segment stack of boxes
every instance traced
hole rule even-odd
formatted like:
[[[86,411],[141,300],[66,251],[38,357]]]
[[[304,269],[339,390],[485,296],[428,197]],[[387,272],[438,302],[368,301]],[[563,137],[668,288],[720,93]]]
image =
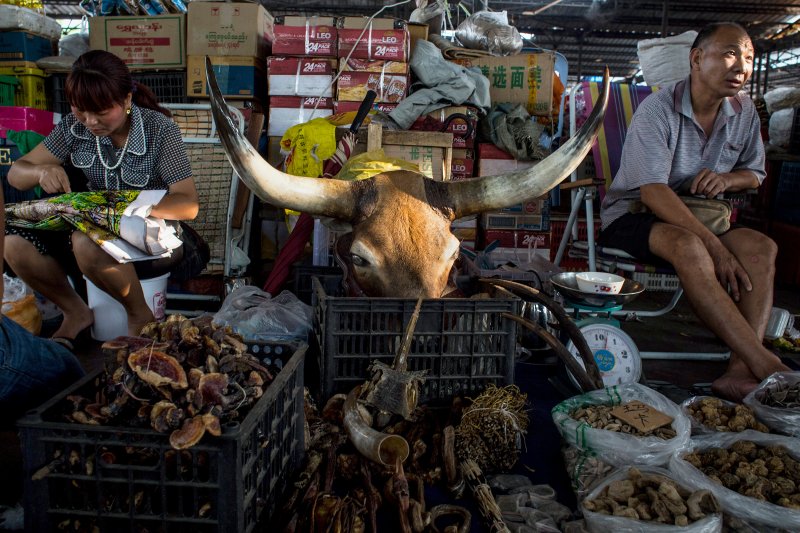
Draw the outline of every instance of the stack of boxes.
[[[54,55],[56,51],[55,44],[61,33],[61,27],[57,22],[33,10],[9,4],[0,4],[0,173],[5,201],[9,203],[33,199],[34,191],[20,191],[10,186],[6,178],[12,163],[22,156],[18,146],[8,138],[8,131],[33,131],[46,136],[61,117],[50,111],[45,86],[45,72],[36,67],[36,60]]]
[[[270,108],[267,132],[270,137],[270,155],[276,154],[280,138],[291,126],[333,114],[333,82],[336,72],[337,30],[334,17],[319,17],[285,16],[276,21],[272,52],[273,56],[268,59],[268,89]]]
[[[553,53],[544,52],[502,57],[487,57],[454,60],[462,66],[479,68],[490,81],[490,96],[493,103],[508,102],[514,104],[522,104],[532,116],[552,116],[552,89],[555,57]],[[488,212],[481,215],[478,220],[477,245],[481,249],[495,241],[499,241],[499,248],[494,251],[499,256],[513,256],[516,249],[524,248],[529,249],[535,248],[537,253],[549,259],[549,249],[551,244],[549,194],[494,212]],[[477,143],[477,176],[490,176],[526,169],[535,165],[537,161],[518,161],[510,154],[489,143]]]
[[[205,57],[209,58],[222,93],[227,99],[253,101],[259,108],[266,95],[265,78],[266,59],[273,36],[273,18],[261,4],[216,2],[191,2],[188,7],[188,25],[190,32],[187,38],[187,94],[191,97],[208,98]]]

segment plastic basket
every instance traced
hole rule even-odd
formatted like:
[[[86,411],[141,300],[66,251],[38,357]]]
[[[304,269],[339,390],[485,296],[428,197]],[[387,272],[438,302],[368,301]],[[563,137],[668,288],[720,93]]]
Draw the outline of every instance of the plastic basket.
[[[319,279],[327,294],[334,296],[341,296],[342,288],[342,269],[339,267],[298,265],[293,268],[294,272],[293,283],[291,287],[292,292],[303,302],[310,305],[313,304],[313,291],[312,278],[315,277]]]
[[[186,70],[177,70],[175,71],[133,72],[131,77],[137,82],[148,86],[153,92],[160,103],[190,103],[186,89]],[[65,114],[70,112],[70,105],[67,101],[64,88],[67,74],[63,73],[51,74],[48,79],[53,111]]]
[[[632,279],[643,284],[646,290],[661,292],[675,292],[680,286],[680,282],[677,275],[640,272],[632,272]]]
[[[81,529],[120,532],[150,531],[177,532],[254,532],[260,516],[269,517],[287,485],[290,473],[300,465],[304,449],[303,414],[303,372],[306,345],[285,355],[285,364],[263,395],[239,424],[226,424],[220,437],[207,436],[191,449],[177,452],[170,447],[168,436],[148,429],[74,424],[59,421],[59,407],[68,395],[93,392],[99,371],[85,378],[18,421],[24,457],[25,487],[25,531],[45,532],[64,527],[71,530],[80,523]],[[45,478],[34,481],[31,476],[53,460],[58,453],[71,458],[70,468],[51,472]]]
[[[480,393],[488,384],[505,385],[513,383],[516,340],[516,322],[502,316],[503,312],[517,313],[520,301],[516,299],[432,299],[424,301],[414,334],[408,359],[408,370],[428,372],[421,390],[420,403],[447,404],[454,396]],[[316,295],[314,328],[321,350],[320,370],[322,400],[338,393],[345,393],[368,378],[368,368],[375,359],[391,365],[416,302],[412,299],[353,297],[332,297],[327,294],[317,278],[312,279]]]
[[[15,106],[15,96],[16,88],[19,82],[16,77],[5,75],[0,75],[0,106]]]
[[[42,69],[15,66],[11,67],[2,67],[0,63],[0,75],[5,76],[14,76],[18,81],[16,88],[13,105],[46,110],[49,106],[45,84],[46,74]]]

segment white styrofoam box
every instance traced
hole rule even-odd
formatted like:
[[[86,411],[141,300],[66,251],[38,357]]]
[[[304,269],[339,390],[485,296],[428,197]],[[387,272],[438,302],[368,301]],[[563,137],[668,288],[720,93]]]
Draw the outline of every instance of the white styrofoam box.
[[[647,85],[654,86],[662,86],[682,80],[689,75],[689,54],[691,46],[697,35],[696,31],[691,30],[678,35],[663,38],[643,40],[637,43],[638,55],[642,70],[642,74]]]
[[[62,30],[61,25],[53,19],[30,9],[8,4],[0,4],[0,30],[22,30],[56,41],[60,39]]]

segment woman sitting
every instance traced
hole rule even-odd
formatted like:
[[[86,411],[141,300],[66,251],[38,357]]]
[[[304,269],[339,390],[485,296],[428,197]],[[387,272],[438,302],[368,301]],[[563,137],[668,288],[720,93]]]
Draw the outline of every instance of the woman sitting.
[[[71,192],[70,182],[62,165],[69,159],[74,166],[83,170],[90,190],[163,189],[169,192],[151,211],[150,216],[170,220],[193,220],[199,211],[198,197],[179,127],[171,120],[169,111],[159,106],[151,90],[135,82],[123,61],[109,52],[94,50],[81,55],[73,65],[65,85],[65,93],[72,110],[36,148],[13,164],[8,174],[9,183],[22,191],[39,185],[47,194]],[[118,263],[87,236],[79,231],[67,232],[38,231],[11,227],[6,229],[5,259],[14,272],[33,288],[56,304],[63,311],[63,321],[52,337],[72,349],[79,334],[83,336],[94,320],[91,310],[68,282],[67,275],[76,261],[79,270],[98,287],[121,303],[127,312],[129,334],[136,335],[144,324],[155,319],[145,300],[138,278],[150,278],[167,272],[183,258],[183,247],[178,248],[167,258],[124,264]]]

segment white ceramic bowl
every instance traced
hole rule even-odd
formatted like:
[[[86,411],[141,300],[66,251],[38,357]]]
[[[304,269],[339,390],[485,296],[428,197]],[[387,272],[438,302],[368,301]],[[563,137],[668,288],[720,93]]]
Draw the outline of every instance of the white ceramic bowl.
[[[579,289],[583,292],[599,294],[618,294],[622,288],[626,278],[613,274],[601,272],[585,272],[576,274],[576,279]]]

